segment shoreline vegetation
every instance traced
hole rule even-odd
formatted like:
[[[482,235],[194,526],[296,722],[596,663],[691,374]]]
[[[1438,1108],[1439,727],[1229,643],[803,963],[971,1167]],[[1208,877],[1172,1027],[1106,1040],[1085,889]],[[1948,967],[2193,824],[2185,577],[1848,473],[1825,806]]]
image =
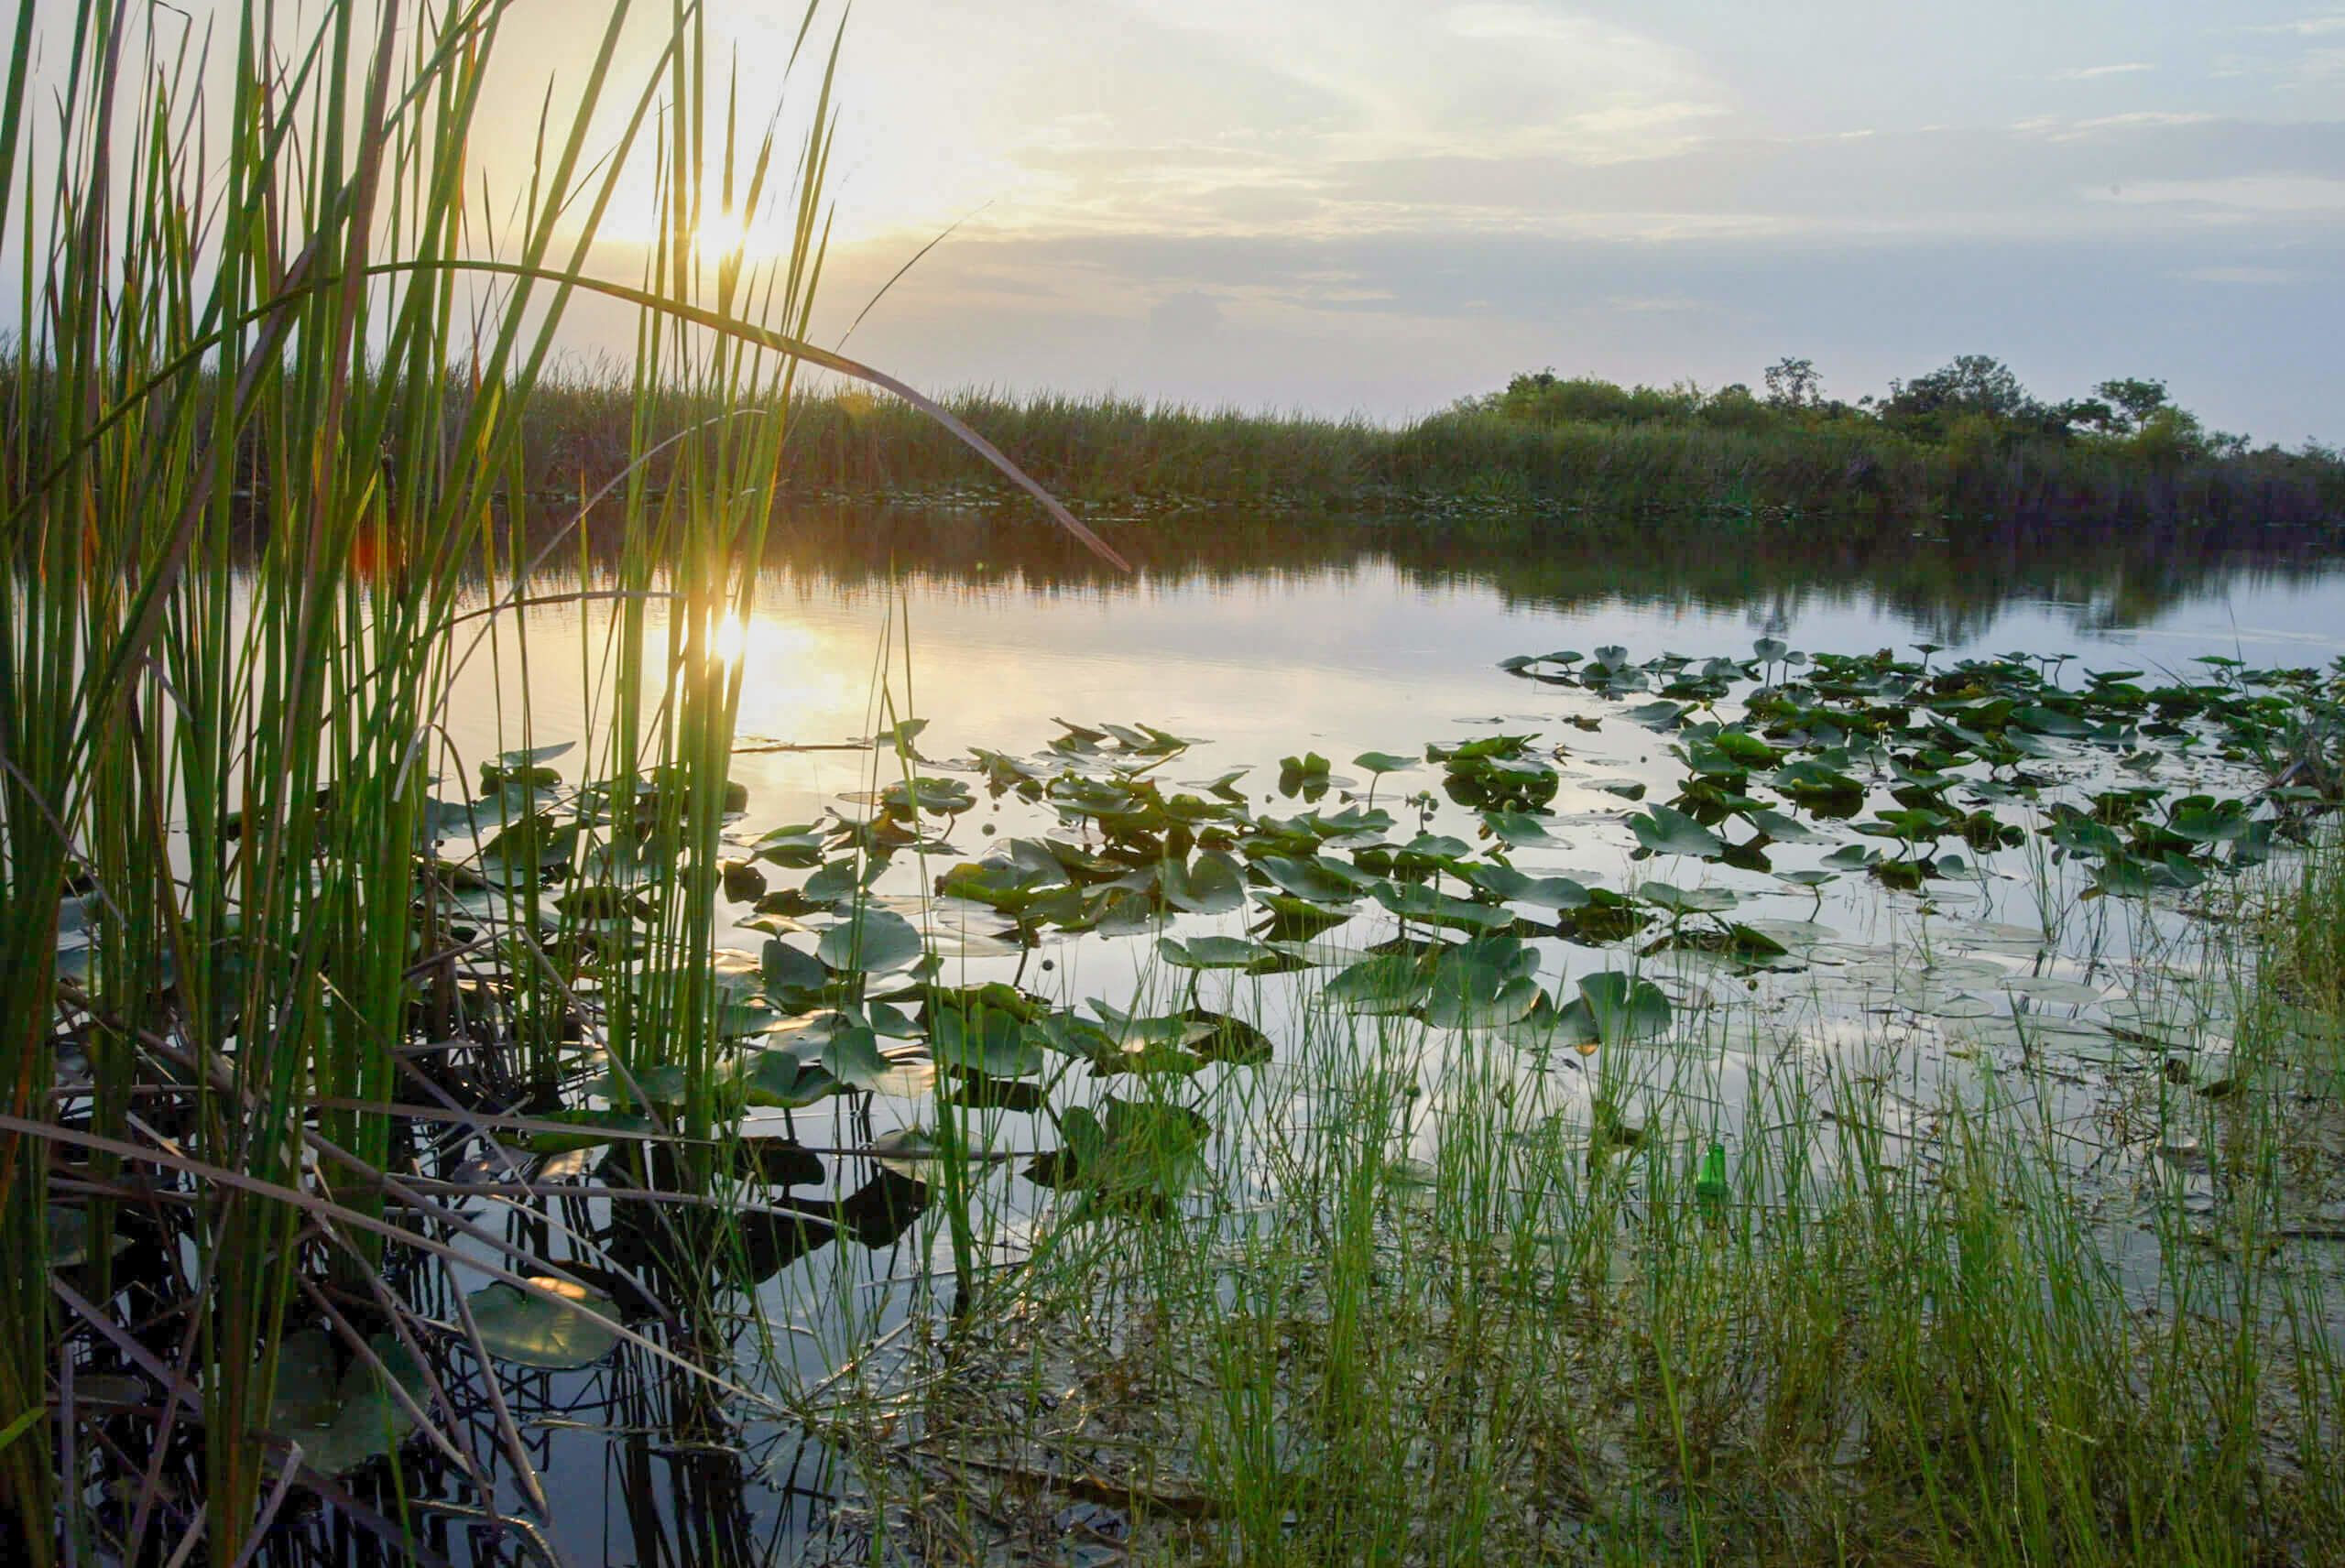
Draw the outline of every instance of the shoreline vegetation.
[[[1809,371],[1775,366],[1776,391],[1629,388],[1544,372],[1516,376],[1507,388],[1403,424],[1208,408],[1119,397],[1009,397],[976,390],[942,398],[946,407],[1077,511],[1113,517],[1244,506],[1279,514],[1392,515],[1430,521],[1685,509],[1780,522],[1821,517],[1873,528],[1933,517],[1972,524],[2221,526],[2316,529],[2345,523],[2345,452],[2312,441],[2293,452],[2209,430],[2152,380],[2110,381],[2101,389],[2130,397],[2044,405],[1990,358],[1969,356],[1858,406],[1819,397]],[[848,390],[801,399],[785,451],[780,490],[795,497],[984,504],[1012,490],[919,410],[887,397]],[[555,370],[524,412],[534,489],[551,502],[573,498],[627,451],[628,398],[618,376]]]
[[[2345,1549],[2339,1263],[2345,1127],[2345,688],[2337,673],[2209,656],[2188,676],[1935,652],[1524,650],[1489,677],[1543,716],[1518,735],[1412,728],[1339,765],[1310,748],[1187,780],[1191,740],[1147,724],[1148,692],[1024,754],[922,745],[907,598],[876,649],[852,789],[788,822],[736,777],[748,628],[787,487],[976,495],[978,463],[893,402],[798,396],[823,226],[834,45],[813,17],[782,76],[811,99],[799,147],[760,136],[693,4],[660,12],[648,59],[612,7],[590,76],[542,99],[540,148],[518,209],[487,200],[473,159],[506,5],[245,7],[205,60],[180,12],[88,1],[19,10],[0,116],[0,243],[25,255],[0,468],[0,1532],[27,1563],[252,1565],[760,1561],[1041,1561],[2326,1563]],[[2047,410],[1983,364],[1958,363],[1869,409],[1831,406],[1794,363],[1761,398],[1632,392],[1542,377],[1403,430],[1042,401],[962,407],[1044,482],[1105,509],[1195,492],[1241,507],[1486,513],[1660,503],[1847,522],[1862,552],[1994,514],[2013,574],[2033,530],[2209,541],[2335,519],[2336,454],[2239,452],[2141,390]],[[547,374],[597,223],[640,188],[658,223],[633,363],[602,381]],[[788,256],[706,255],[700,218],[773,204],[798,223]],[[1577,554],[1524,592],[1583,593],[1603,562]],[[529,614],[584,604],[573,641]]]

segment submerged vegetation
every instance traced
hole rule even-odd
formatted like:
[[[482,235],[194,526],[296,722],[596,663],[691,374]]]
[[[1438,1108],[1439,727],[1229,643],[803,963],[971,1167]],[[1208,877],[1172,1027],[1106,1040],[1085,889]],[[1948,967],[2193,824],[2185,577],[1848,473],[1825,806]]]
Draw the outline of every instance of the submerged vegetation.
[[[1071,415],[1061,443],[960,410],[798,399],[802,365],[858,370],[797,340],[820,259],[829,66],[802,39],[816,130],[795,153],[737,135],[690,5],[627,92],[615,9],[590,81],[551,103],[531,190],[494,237],[467,217],[465,158],[506,11],[328,4],[305,23],[247,6],[217,75],[171,14],[86,4],[49,66],[21,13],[0,125],[0,235],[30,258],[0,449],[0,1513],[29,1562],[493,1562],[610,1558],[615,1508],[638,1561],[1487,1561],[2324,1562],[2345,1549],[2337,1260],[2345,955],[2339,675],[2211,657],[2187,676],[2021,657],[1802,653],[1772,637],[1730,657],[1527,652],[1488,678],[1536,719],[1459,719],[1386,750],[1197,761],[1201,740],[1123,715],[1068,723],[1042,747],[938,743],[900,617],[875,658],[858,789],[785,822],[737,779],[744,756],[821,742],[736,734],[776,495],[811,474],[886,489],[971,472],[947,440],[1113,496],[1197,471],[1304,474],[1221,460],[1213,425],[1173,455]],[[1357,465],[1429,435],[1281,426],[1328,495],[1497,474],[1569,494],[1557,452],[1643,438],[1493,407],[1456,413],[1458,467]],[[586,289],[642,310],[626,391],[547,383],[562,304]],[[2206,453],[2168,473],[2086,440],[2073,461],[2165,485],[2169,517],[2328,462]],[[669,219],[638,285],[585,277],[594,227],[641,167]],[[794,210],[800,246],[769,265],[700,254],[701,210]],[[1522,591],[1565,596],[1595,567],[1573,561]],[[62,71],[54,125],[37,119],[40,71]],[[1069,551],[1117,552],[1065,517]],[[1669,488],[1632,462],[1604,483]]]

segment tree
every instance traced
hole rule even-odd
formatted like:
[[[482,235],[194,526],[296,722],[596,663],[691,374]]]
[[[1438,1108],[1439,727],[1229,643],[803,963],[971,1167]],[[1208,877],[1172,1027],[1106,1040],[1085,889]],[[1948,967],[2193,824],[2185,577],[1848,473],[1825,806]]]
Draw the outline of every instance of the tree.
[[[2003,421],[2034,418],[2039,408],[2007,365],[1987,354],[1964,354],[1935,371],[1908,383],[1895,380],[1881,408],[1886,414],[1907,417],[1973,412]]]
[[[2137,430],[2159,410],[2167,406],[2167,388],[2163,381],[2142,378],[2105,380],[2094,388],[2098,397],[2113,407],[2109,428],[2123,431]]]
[[[1776,408],[1806,409],[1816,408],[1821,402],[1820,377],[1810,359],[1787,356],[1766,368],[1763,378],[1767,392],[1766,401]]]

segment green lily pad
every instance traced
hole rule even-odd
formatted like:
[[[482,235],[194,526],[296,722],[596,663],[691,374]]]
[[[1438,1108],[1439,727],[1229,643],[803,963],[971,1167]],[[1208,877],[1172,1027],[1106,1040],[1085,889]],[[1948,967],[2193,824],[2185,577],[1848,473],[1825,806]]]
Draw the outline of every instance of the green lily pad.
[[[1474,866],[1467,872],[1470,880],[1482,890],[1502,899],[1555,910],[1579,909],[1589,903],[1589,890],[1578,881],[1564,877],[1534,877],[1505,865],[1490,863]]]
[[[1412,956],[1403,954],[1381,954],[1344,969],[1329,981],[1323,993],[1326,999],[1351,1011],[1372,1014],[1400,1014],[1415,1007],[1429,990],[1430,978],[1423,965]]]
[[[296,1331],[281,1342],[266,1429],[271,1436],[299,1445],[303,1465],[323,1475],[339,1475],[395,1451],[417,1423],[373,1367],[353,1356],[344,1367],[327,1334],[315,1328]],[[420,1401],[425,1388],[422,1372],[395,1335],[378,1332],[367,1345],[398,1387]]]
[[[1543,845],[1556,843],[1539,819],[1520,811],[1500,811],[1485,812],[1482,820],[1493,836],[1510,846]]]
[[[997,1079],[1018,1079],[1039,1071],[1043,1062],[1042,1049],[1021,1018],[1000,1009],[979,1007],[970,1009],[941,1008],[929,1019],[931,1052],[940,1063]]]
[[[848,921],[826,931],[817,943],[816,957],[834,971],[878,974],[903,967],[921,958],[923,949],[920,931],[902,917],[888,909],[866,907]]]
[[[766,995],[777,1002],[787,1005],[791,997],[803,996],[818,996],[829,985],[831,977],[819,959],[777,938],[767,941],[761,953],[760,972]]]
[[[1162,864],[1162,883],[1166,901],[1175,909],[1193,913],[1223,913],[1240,909],[1245,901],[1244,883],[1236,863],[1221,854],[1208,853],[1200,855],[1193,866],[1186,866],[1177,858],[1168,859]]]
[[[1498,1028],[1527,1017],[1537,1006],[1543,995],[1534,980],[1538,955],[1513,938],[1488,938],[1445,951],[1435,964],[1425,1001],[1427,1021],[1439,1028]]]
[[[1159,954],[1176,967],[1194,969],[1244,968],[1278,957],[1274,951],[1250,939],[1214,935],[1200,935],[1188,938],[1161,937],[1156,944]]]
[[[1646,813],[1631,817],[1630,825],[1641,845],[1652,853],[1711,858],[1720,855],[1726,846],[1721,839],[1690,817],[1669,807],[1656,804],[1649,808]]]
[[[523,1366],[555,1370],[578,1369],[604,1358],[618,1342],[617,1329],[602,1319],[616,1315],[610,1301],[579,1284],[548,1276],[529,1278],[529,1290],[496,1280],[467,1299],[483,1349],[496,1358]]]
[[[1266,856],[1255,862],[1255,868],[1288,895],[1316,904],[1341,906],[1355,902],[1362,889],[1333,868],[1332,864],[1317,860],[1307,861],[1280,856]]]
[[[1606,971],[1583,977],[1578,983],[1579,997],[1563,1010],[1562,1019],[1566,1037],[1575,1032],[1587,1041],[1609,1046],[1667,1033],[1674,1015],[1666,996],[1653,983],[1620,971]]]
[[[1693,913],[1717,913],[1736,907],[1741,900],[1731,889],[1712,887],[1683,889],[1663,882],[1647,881],[1637,889],[1637,896],[1647,903],[1679,915]]]
[[[1392,913],[1407,920],[1471,931],[1499,931],[1512,924],[1514,917],[1503,909],[1445,896],[1425,885],[1385,882],[1374,888],[1376,900]]]
[[[811,1105],[836,1091],[840,1085],[831,1073],[818,1064],[802,1062],[791,1049],[765,1049],[749,1053],[736,1073],[744,1103],[755,1107],[793,1109]]]

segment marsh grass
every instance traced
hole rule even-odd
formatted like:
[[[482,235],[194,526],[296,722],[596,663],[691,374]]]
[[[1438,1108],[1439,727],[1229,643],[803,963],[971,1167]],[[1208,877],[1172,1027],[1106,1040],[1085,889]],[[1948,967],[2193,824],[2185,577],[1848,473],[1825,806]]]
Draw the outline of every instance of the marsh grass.
[[[1042,1214],[994,1181],[1007,1116],[930,1077],[919,1140],[875,1138],[867,1099],[834,1101],[835,1154],[869,1181],[837,1202],[751,1201],[729,1177],[746,1141],[725,972],[713,967],[744,660],[730,657],[781,485],[807,462],[895,485],[965,469],[884,401],[809,415],[797,376],[810,364],[918,394],[802,341],[821,264],[830,59],[802,33],[815,130],[794,152],[752,136],[687,5],[638,75],[621,70],[624,9],[609,12],[589,79],[550,103],[527,197],[493,235],[467,204],[467,162],[507,7],[243,9],[218,74],[173,12],[86,3],[49,39],[21,9],[0,127],[0,221],[26,277],[0,449],[9,583],[0,608],[0,1501],[30,1561],[247,1561],[259,1552],[482,1555],[548,1541],[554,1505],[525,1431],[556,1411],[551,1379],[495,1373],[483,1285],[510,1285],[541,1336],[613,1346],[611,1417],[726,1455],[638,1515],[648,1558],[667,1508],[685,1552],[741,1555],[742,1425],[805,1422],[878,1502],[873,1555],[983,1544],[1044,1452],[1094,1454],[1041,1488],[1140,1502],[1153,1554],[1302,1561],[1541,1556],[2227,1561],[2339,1542],[2331,1298],[2301,1259],[2319,1243],[2290,1198],[2300,1106],[2336,1090],[2333,953],[2300,942],[2293,983],[2237,1041],[2233,1093],[2136,1094],[2126,1113],[2212,1149],[2187,1193],[2145,1166],[2156,1268],[2135,1277],[2108,1260],[2121,1219],[2080,1175],[2057,1077],[2008,1070],[1938,1080],[1786,1057],[1728,1074],[1728,1041],[1696,1036],[1519,1071],[1434,1048],[1423,1025],[1308,1007],[1274,1073],[1225,1077],[1202,1131],[1174,1079],[1144,1073],[1096,1132],[1101,1173]],[[1453,456],[1359,457],[1387,434],[1048,406],[998,429],[1054,474],[1110,496],[1239,473],[1251,500],[1374,486],[1567,485],[1575,434],[1466,430]],[[582,392],[548,382],[562,305],[589,290],[641,310],[624,375]],[[912,629],[900,619],[874,662],[869,788],[916,786]],[[635,283],[583,270],[633,163],[653,169],[662,228]],[[843,942],[905,923],[864,887],[875,845],[925,855],[920,811],[848,822]],[[756,1263],[851,1231],[885,1262],[804,1269],[811,1329],[778,1318]],[[756,266],[693,244],[704,202],[793,213],[791,254]],[[1617,476],[1753,485],[1740,452],[1654,434]],[[480,660],[518,695],[489,757],[464,754],[450,707]],[[574,672],[530,638],[529,611],[591,607]],[[529,693],[576,677],[584,734],[541,734]],[[884,964],[826,964],[823,993],[863,1007]],[[1039,496],[968,418],[928,406],[943,430]],[[611,1149],[555,1179],[516,1157],[542,1138],[563,1156]],[[2332,919],[2342,881],[2322,863],[2296,922]],[[1202,981],[1151,973],[1137,1002],[1193,1000]],[[553,867],[591,867],[594,904],[559,895]],[[592,443],[546,441],[572,398]],[[759,1133],[808,1114],[793,1079]],[[631,1432],[627,1484],[653,1473],[651,1441]],[[547,527],[547,451],[570,489]],[[1724,1179],[1696,1173],[1707,1146],[1731,1138]],[[1078,546],[1121,559],[1061,508]]]
[[[1805,520],[1860,534],[1910,533],[1916,524],[2087,526],[2116,517],[2166,525],[2326,528],[2345,517],[2345,465],[2323,451],[2152,456],[2119,441],[2014,437],[1981,447],[1931,441],[1858,416],[1827,421],[1772,415],[1752,428],[1721,426],[1695,416],[1632,423],[1587,419],[1533,421],[1467,407],[1395,424],[1115,397],[1020,397],[976,389],[948,399],[955,414],[1018,460],[1053,493],[1111,517],[1236,505],[1286,515],[1393,513],[1424,518],[1512,518],[1521,527],[1624,507],[1700,512],[1713,526]],[[852,390],[808,398],[791,431],[783,476],[785,491],[801,495],[976,499],[1000,486],[946,431],[899,401]],[[624,449],[625,401],[605,367],[572,364],[558,387],[532,400],[527,441],[536,482],[550,496],[567,493],[570,468]]]
[[[2345,1475],[2335,1460],[2345,1397],[2338,1312],[2340,1097],[2335,951],[2345,924],[2345,855],[2331,837],[2241,887],[2227,921],[2187,943],[2142,923],[2120,935],[2146,966],[2188,962],[2236,1009],[2236,1038],[2149,1044],[2087,1078],[2056,1050],[1921,1057],[1888,1037],[1794,1049],[1696,1029],[1634,1052],[1557,1051],[1530,1071],[1509,1046],[1312,1005],[1277,1070],[1219,1081],[1206,1106],[1228,1146],[1176,1222],[1074,1214],[908,1393],[878,1390],[837,1427],[870,1505],[931,1521],[956,1554],[1096,1551],[1084,1506],[1110,1504],[1134,1561],[2318,1563],[2345,1552]],[[1722,1183],[1701,1168],[1722,1147]]]
[[[478,1529],[530,1532],[551,1506],[498,1389],[452,1388],[431,1373],[430,1276],[500,1279],[549,1301],[584,1268],[661,1288],[653,1334],[584,1309],[707,1401],[735,1362],[697,1264],[739,1238],[706,1194],[734,1136],[714,1092],[719,997],[708,964],[740,668],[716,633],[747,606],[802,360],[917,393],[801,341],[822,265],[833,53],[810,11],[787,71],[813,98],[804,143],[779,148],[708,51],[698,5],[673,7],[644,57],[622,4],[597,15],[593,64],[544,104],[529,184],[507,218],[486,219],[469,164],[508,5],[233,7],[214,35],[175,8],[88,3],[18,9],[0,120],[0,239],[21,268],[0,452],[7,585],[0,593],[0,1508],[27,1560],[248,1561],[295,1490],[317,1494],[393,1556],[422,1541],[398,1470],[369,1508],[288,1443],[279,1410],[322,1375],[282,1359],[290,1335],[347,1372],[357,1439],[384,1450],[416,1432],[474,1484]],[[633,1262],[597,1254],[553,1212],[492,1202],[505,1230],[466,1217],[467,1194],[496,1181],[426,1183],[416,1169],[483,1115],[540,1112],[584,1061],[628,1087],[664,1069],[686,1092],[645,1110],[676,1138],[634,1181],[670,1188]],[[519,610],[548,603],[540,566],[579,560],[578,511],[595,501],[623,514],[622,543],[592,563],[605,637],[579,671],[592,710],[582,822],[556,827],[525,780],[540,759],[462,755],[448,708],[470,659],[515,664],[523,697],[496,727],[517,751],[537,747],[527,691],[540,676]],[[613,442],[570,470],[583,497],[551,532],[531,529],[527,425],[571,298],[597,290],[639,310],[637,349],[605,408]],[[641,933],[644,982],[583,993],[575,951],[612,933],[548,902],[535,874],[456,890],[431,849],[485,766],[483,809],[514,865],[575,854],[661,894]],[[589,275],[597,232],[638,169],[655,188],[660,227],[638,281]],[[795,243],[773,260],[710,256],[693,240],[707,207],[789,214]],[[129,1430],[76,1407],[75,1386],[100,1372],[134,1379],[156,1419]],[[488,1360],[461,1290],[436,1298],[474,1358]]]

